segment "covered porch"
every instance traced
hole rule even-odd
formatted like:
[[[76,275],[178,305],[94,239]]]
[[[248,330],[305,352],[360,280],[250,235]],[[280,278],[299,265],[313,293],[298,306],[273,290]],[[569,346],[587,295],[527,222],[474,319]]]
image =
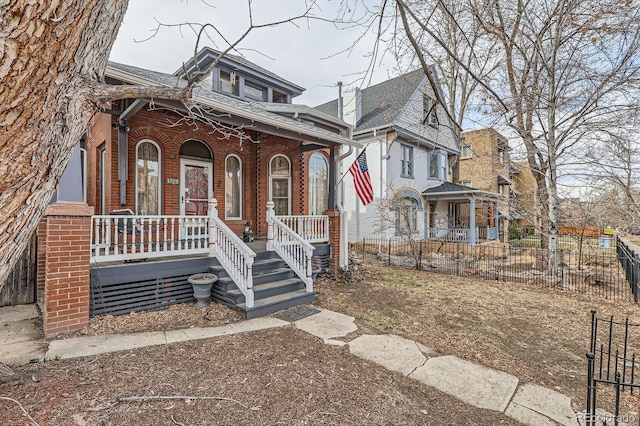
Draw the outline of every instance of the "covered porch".
[[[438,186],[426,189],[423,193],[426,209],[425,216],[425,232],[424,239],[429,240],[439,240],[445,242],[460,242],[475,245],[483,241],[498,241],[500,232],[498,219],[499,215],[498,207],[499,194],[497,194],[447,182]]]

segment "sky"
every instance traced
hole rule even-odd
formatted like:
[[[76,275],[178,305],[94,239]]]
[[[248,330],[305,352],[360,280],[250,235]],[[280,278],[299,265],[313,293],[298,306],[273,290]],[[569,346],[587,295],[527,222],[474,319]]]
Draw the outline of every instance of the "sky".
[[[296,24],[288,23],[272,27],[254,29],[240,44],[235,54],[241,54],[247,59],[306,89],[294,102],[314,106],[335,99],[338,93],[337,82],[341,81],[346,85],[357,85],[363,88],[394,76],[393,60],[387,60],[373,68],[373,75],[363,76],[370,64],[369,52],[375,43],[370,34],[350,52],[339,53],[351,46],[362,33],[362,28],[337,28],[334,23],[317,20],[299,20]],[[197,38],[192,27],[175,25],[186,23],[214,25],[229,41],[239,38],[249,25],[248,0],[130,0],[128,9],[111,53],[110,60],[162,72],[173,73],[193,55]],[[284,20],[302,14],[305,9],[305,0],[254,0],[252,8],[254,25]],[[338,14],[339,0],[318,0],[318,8],[312,13],[326,19],[333,19]],[[220,36],[201,40],[200,47],[208,46],[221,50],[227,47]],[[156,32],[159,23],[175,26],[162,27]]]

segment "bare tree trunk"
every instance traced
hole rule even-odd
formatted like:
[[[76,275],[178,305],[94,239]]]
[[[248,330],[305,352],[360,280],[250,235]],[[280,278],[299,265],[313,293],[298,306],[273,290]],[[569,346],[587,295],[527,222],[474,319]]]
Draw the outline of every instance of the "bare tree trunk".
[[[26,246],[55,190],[75,146],[89,125],[96,108],[93,96],[102,81],[109,54],[128,5],[127,0],[45,1],[11,0],[0,5],[0,92],[0,238],[0,286],[2,286],[12,267]]]

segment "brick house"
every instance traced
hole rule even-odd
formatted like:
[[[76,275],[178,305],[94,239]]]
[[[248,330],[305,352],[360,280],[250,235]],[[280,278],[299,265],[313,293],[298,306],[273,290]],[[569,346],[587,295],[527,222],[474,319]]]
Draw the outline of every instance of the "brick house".
[[[347,241],[340,241],[340,215],[333,210],[336,203],[335,182],[339,149],[344,145],[361,148],[361,144],[350,139],[351,128],[345,121],[291,101],[305,89],[238,56],[225,54],[209,74],[200,77],[189,104],[161,99],[122,99],[96,113],[84,139],[78,145],[52,205],[48,209],[39,228],[42,272],[39,276],[38,299],[45,317],[45,328],[47,335],[83,327],[90,315],[116,314],[159,307],[192,299],[192,291],[186,280],[189,275],[211,271],[219,276],[211,297],[239,310],[249,318],[314,299],[312,269],[338,267],[340,249]],[[206,47],[172,75],[110,62],[105,73],[110,84],[156,85],[181,88],[190,72],[208,67],[221,53]],[[73,239],[69,259],[56,255]]]
[[[374,190],[374,201],[365,207],[358,201],[352,184],[346,186],[344,207],[347,212],[349,240],[360,241],[364,238],[387,238],[412,235],[418,239],[440,239],[477,244],[480,235],[473,215],[465,214],[465,206],[474,206],[476,202],[495,201],[496,196],[485,191],[474,191],[451,182],[451,170],[459,155],[459,142],[452,124],[442,106],[437,104],[434,91],[422,69],[419,69],[362,90],[349,91],[339,98],[316,108],[335,116],[341,116],[354,127],[353,138],[367,147],[366,152],[368,167]],[[354,150],[343,164],[348,167],[362,151]]]
[[[465,186],[495,193],[498,200],[497,207],[497,215],[492,212],[494,205],[485,205],[482,212],[478,212],[477,216],[484,223],[490,222],[490,218],[497,217],[499,229],[504,237],[510,226],[523,227],[533,227],[539,225],[539,216],[536,201],[536,184],[527,162],[521,163],[513,162],[510,155],[511,149],[506,138],[493,128],[463,132],[459,168],[459,183]]]

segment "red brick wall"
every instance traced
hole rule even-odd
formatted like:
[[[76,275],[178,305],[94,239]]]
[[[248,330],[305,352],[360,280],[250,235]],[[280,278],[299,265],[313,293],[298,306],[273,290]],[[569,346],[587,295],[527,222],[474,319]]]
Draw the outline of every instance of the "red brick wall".
[[[89,159],[89,199],[98,212],[99,200],[97,150],[101,143],[106,143],[108,160],[107,173],[108,186],[106,211],[125,208],[135,209],[135,147],[142,139],[149,139],[157,143],[161,150],[162,214],[179,215],[179,184],[168,184],[167,179],[180,179],[180,147],[185,142],[193,139],[206,143],[213,155],[213,195],[217,198],[219,215],[224,219],[225,205],[224,187],[225,161],[229,154],[234,154],[241,158],[243,171],[243,216],[241,220],[225,221],[237,234],[241,234],[247,220],[258,236],[266,236],[266,204],[269,192],[269,162],[275,154],[284,154],[289,158],[292,166],[291,193],[293,214],[305,214],[308,209],[305,181],[308,155],[304,161],[300,149],[300,141],[266,134],[251,134],[258,143],[247,140],[240,141],[235,135],[224,135],[201,124],[197,129],[192,126],[184,125],[170,127],[166,124],[178,122],[178,116],[168,112],[150,111],[142,109],[129,121],[128,168],[128,180],[126,186],[126,205],[120,205],[120,184],[118,180],[117,151],[117,128],[110,125],[115,119],[104,121],[105,114],[98,114],[100,119],[94,119],[94,128],[88,145]]]
[[[64,332],[80,329],[88,325],[89,316],[90,260],[90,227],[93,208],[83,203],[70,203],[61,202],[48,206],[39,227],[38,298],[41,302],[45,335],[50,336]]]
[[[329,216],[329,239],[331,247],[331,268],[333,272],[337,272],[339,267],[340,228],[340,212],[336,210],[327,210],[324,214]]]

